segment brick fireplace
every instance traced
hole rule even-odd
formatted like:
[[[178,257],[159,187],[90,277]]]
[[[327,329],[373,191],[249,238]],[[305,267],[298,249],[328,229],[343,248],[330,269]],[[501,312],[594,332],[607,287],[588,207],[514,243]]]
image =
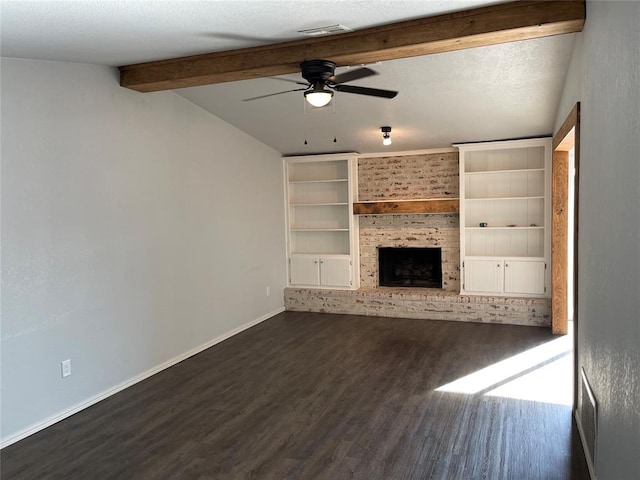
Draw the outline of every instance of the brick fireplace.
[[[360,285],[364,288],[374,288],[379,286],[378,263],[378,249],[386,247],[437,247],[441,249],[441,260],[442,286],[444,290],[458,293],[460,288],[459,277],[459,222],[457,214],[409,214],[405,215],[360,215]]]
[[[424,248],[440,248],[442,253],[442,288],[447,291],[459,292],[459,214],[441,214],[369,215],[360,215],[360,260],[361,286],[365,288],[374,288],[379,286],[378,264],[378,249],[387,247]],[[457,152],[445,152],[443,153],[360,159],[358,165],[358,198],[361,202],[388,200],[443,199],[457,199],[459,188],[459,169]]]

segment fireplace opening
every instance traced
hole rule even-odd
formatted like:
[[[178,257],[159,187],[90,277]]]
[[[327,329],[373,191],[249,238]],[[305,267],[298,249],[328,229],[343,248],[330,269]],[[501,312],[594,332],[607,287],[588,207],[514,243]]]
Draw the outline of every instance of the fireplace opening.
[[[441,248],[379,247],[378,252],[379,282],[379,286],[401,287],[442,288]]]

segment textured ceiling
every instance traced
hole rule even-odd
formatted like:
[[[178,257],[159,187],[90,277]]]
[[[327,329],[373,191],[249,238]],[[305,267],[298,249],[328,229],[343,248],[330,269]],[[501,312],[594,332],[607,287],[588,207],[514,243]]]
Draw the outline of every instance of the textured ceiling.
[[[505,1],[466,0],[203,0],[0,0],[0,20],[3,56],[113,65],[122,65],[304,38],[296,31],[339,23],[355,29],[491,4],[500,3]]]
[[[452,142],[473,141],[543,135],[551,131],[573,41],[574,34],[369,65],[381,75],[353,82],[357,85],[397,90],[401,93],[392,100],[337,93],[331,105],[323,109],[306,109],[301,91],[249,102],[241,99],[296,88],[294,84],[277,79],[267,78],[178,90],[177,93],[284,154],[341,151],[377,152],[386,149],[396,151],[450,146]],[[0,0],[1,47],[3,56],[101,64],[114,66],[270,43],[301,38],[297,30],[341,23],[355,29],[502,2],[477,1],[373,0],[252,0],[172,1],[152,0],[104,1],[100,0],[60,1]],[[392,125],[393,146],[382,148],[380,129],[382,125]],[[280,78],[301,80],[295,75]]]
[[[323,109],[306,107],[302,92],[295,92],[248,102],[242,99],[295,88],[293,84],[273,78],[268,78],[176,90],[180,95],[286,154],[350,150],[366,153],[382,151],[380,126],[391,125],[393,145],[385,148],[392,150],[411,150],[446,147],[454,143],[545,135],[551,133],[572,44],[572,36],[560,36],[415,58],[391,61],[369,66],[380,74],[352,83],[375,88],[399,89],[400,94],[393,100],[366,97],[337,92],[332,103]],[[295,74],[281,78],[300,80]]]

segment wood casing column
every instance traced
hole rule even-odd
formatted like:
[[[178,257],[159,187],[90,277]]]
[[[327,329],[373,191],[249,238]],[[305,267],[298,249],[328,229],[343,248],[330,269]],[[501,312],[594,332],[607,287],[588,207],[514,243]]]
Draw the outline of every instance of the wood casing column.
[[[567,293],[568,243],[568,175],[569,151],[555,151],[553,155],[552,170],[552,247],[551,251],[552,281],[552,333],[562,335],[568,332]]]

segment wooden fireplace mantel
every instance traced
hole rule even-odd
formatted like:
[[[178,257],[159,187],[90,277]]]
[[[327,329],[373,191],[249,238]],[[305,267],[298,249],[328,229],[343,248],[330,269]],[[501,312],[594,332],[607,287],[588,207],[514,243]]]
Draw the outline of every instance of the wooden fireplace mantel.
[[[410,214],[451,213],[455,213],[459,212],[459,199],[423,199],[419,200],[392,200],[361,202],[353,202],[353,213],[357,215],[386,214]]]

